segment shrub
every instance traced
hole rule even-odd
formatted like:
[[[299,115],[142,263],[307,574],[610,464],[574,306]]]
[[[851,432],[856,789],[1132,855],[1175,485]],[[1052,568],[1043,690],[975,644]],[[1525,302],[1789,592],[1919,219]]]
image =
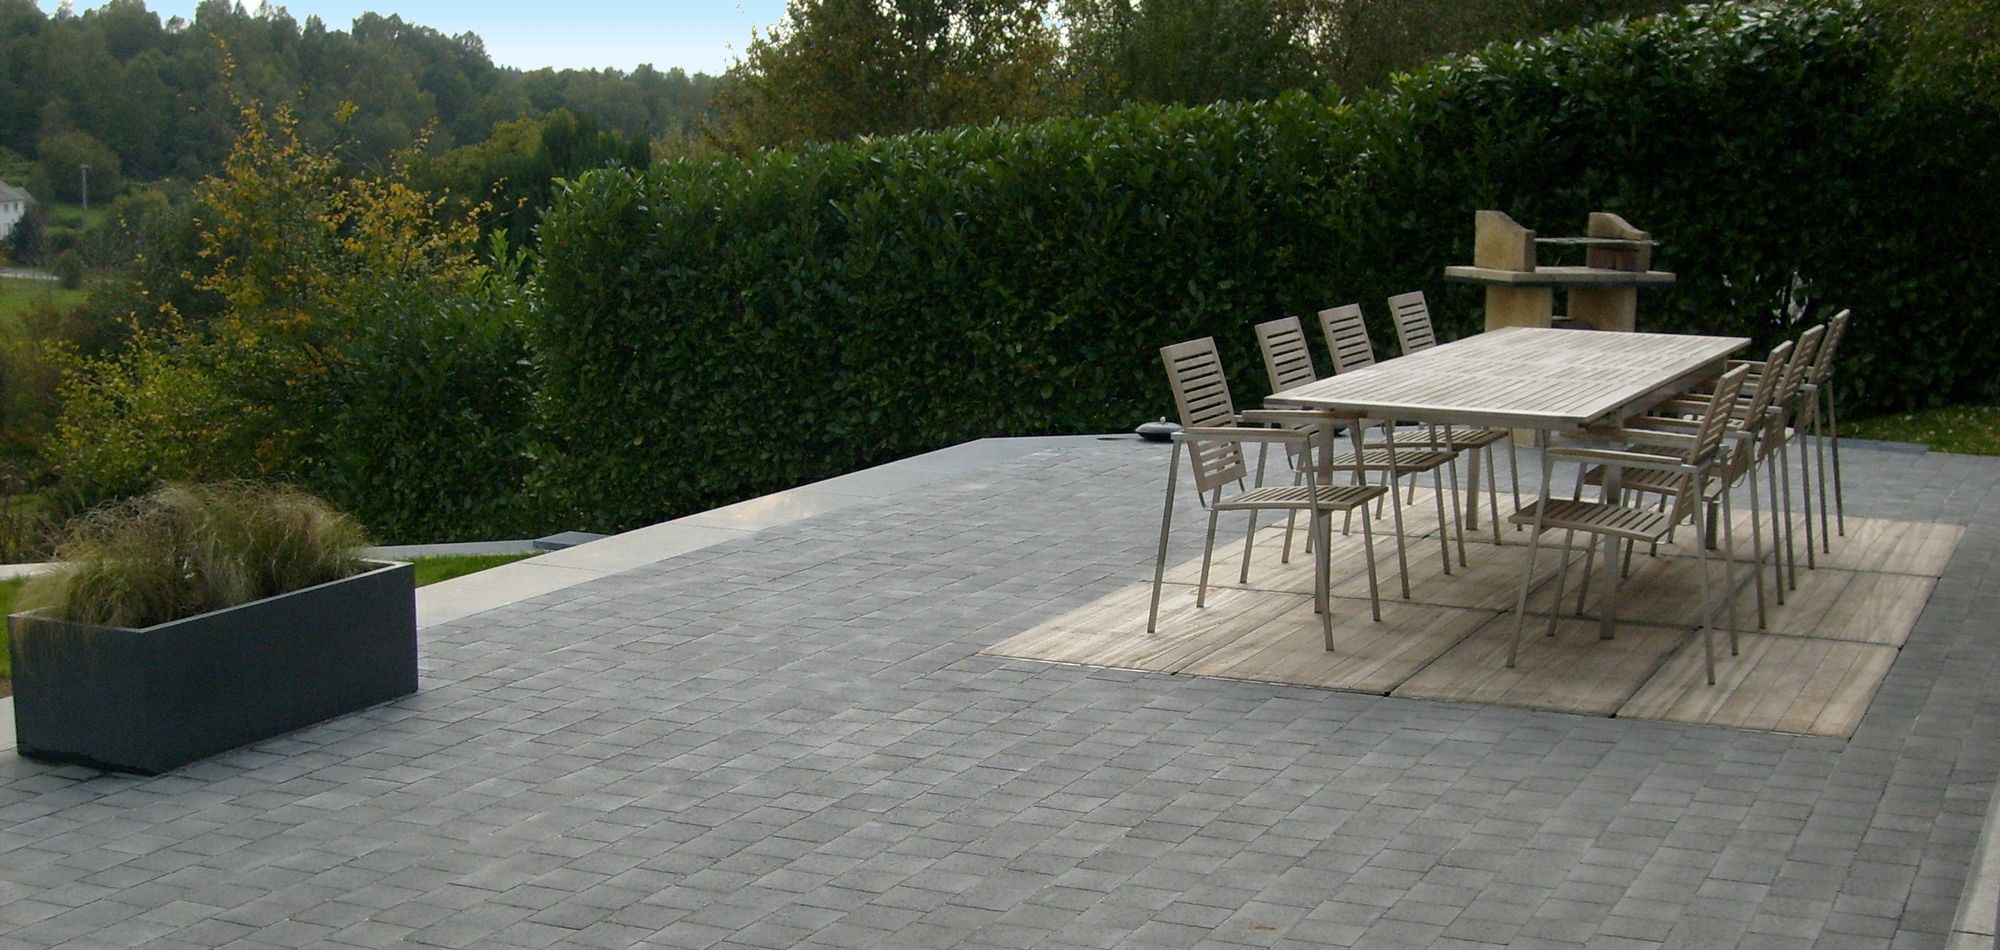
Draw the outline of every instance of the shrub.
[[[308,429],[298,480],[368,523],[378,535],[403,543],[531,536],[548,528],[526,485],[531,468],[532,394],[524,329],[530,300],[509,274],[499,274],[462,294],[447,296],[385,286],[357,305],[351,333],[329,343],[334,350],[327,376],[314,387],[320,401],[297,408]]]
[[[1160,345],[1208,334],[1218,338],[1244,400],[1256,397],[1251,324],[1358,299],[1380,321],[1384,295],[1425,288],[1448,338],[1475,329],[1478,292],[1440,282],[1442,266],[1470,261],[1473,210],[1503,208],[1532,228],[1574,234],[1592,209],[1617,211],[1664,242],[1656,258],[1681,281],[1641,300],[1643,328],[1751,335],[1754,353],[1841,305],[1858,314],[1846,346],[1843,398],[1856,408],[1904,405],[1970,390],[1994,376],[2000,338],[1986,331],[2000,262],[1969,250],[1995,244],[2000,118],[1979,103],[1895,87],[1864,9],[1844,2],[1716,7],[1639,23],[1615,22],[1440,63],[1353,104],[1293,94],[1275,101],[1188,109],[1136,107],[1099,120],[1056,120],[762,153],[745,160],[663,162],[644,175],[602,170],[583,176],[544,218],[545,317],[534,332],[554,442],[539,477],[585,525],[615,529],[980,436],[1124,429],[1170,406],[1156,354]]]
[[[65,566],[32,579],[19,595],[23,608],[43,610],[52,618],[107,626],[144,627],[273,596],[356,574],[364,567],[357,551],[368,543],[359,525],[315,498],[295,490],[245,483],[167,485],[139,498],[89,512],[70,523],[56,553]]]
[[[207,345],[192,342],[180,345],[143,333],[120,355],[98,359],[78,359],[68,366],[58,392],[62,412],[43,448],[47,459],[61,477],[58,499],[65,510],[75,511],[144,492],[163,481],[208,480],[270,474],[256,465],[255,427],[246,422],[259,415],[217,379]]]
[[[57,255],[52,264],[51,268],[62,288],[68,290],[81,290],[85,275],[85,266],[82,256],[72,247]]]

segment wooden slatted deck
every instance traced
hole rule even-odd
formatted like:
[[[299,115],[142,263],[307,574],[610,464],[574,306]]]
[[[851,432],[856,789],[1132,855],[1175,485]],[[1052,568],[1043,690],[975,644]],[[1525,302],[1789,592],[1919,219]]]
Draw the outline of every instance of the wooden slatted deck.
[[[1697,561],[1686,537],[1652,557],[1640,550],[1621,589],[1617,640],[1597,638],[1598,577],[1580,618],[1574,615],[1583,552],[1575,551],[1565,614],[1554,638],[1544,636],[1555,565],[1554,550],[1543,548],[1518,667],[1503,666],[1523,561],[1525,534],[1506,529],[1497,547],[1488,532],[1467,537],[1468,566],[1442,574],[1430,498],[1423,490],[1406,510],[1413,599],[1399,600],[1390,517],[1377,518],[1376,549],[1385,620],[1370,622],[1360,533],[1334,539],[1335,650],[1326,652],[1311,604],[1311,562],[1297,533],[1290,563],[1281,565],[1282,525],[1260,531],[1248,584],[1238,583],[1244,521],[1227,516],[1219,536],[1207,608],[1193,607],[1199,559],[1169,568],[1157,633],[1144,632],[1150,585],[1140,581],[981,651],[989,655],[1337,689],[1414,698],[1509,705],[1590,715],[1694,722],[1748,729],[1845,737],[1853,733],[1964,532],[1959,526],[1852,517],[1816,571],[1800,566],[1797,588],[1780,607],[1768,585],[1769,630],[1758,631],[1747,565],[1739,562],[1736,622],[1742,653],[1729,656],[1727,628],[1715,631],[1718,684],[1706,685],[1695,623],[1698,610]],[[1747,513],[1740,513],[1738,535],[1743,562],[1748,560]],[[1722,591],[1722,561],[1710,559],[1712,589]]]

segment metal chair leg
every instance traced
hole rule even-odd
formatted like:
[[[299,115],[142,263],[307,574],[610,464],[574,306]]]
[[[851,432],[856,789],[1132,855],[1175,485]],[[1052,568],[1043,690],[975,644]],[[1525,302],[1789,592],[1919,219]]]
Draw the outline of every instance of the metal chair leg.
[[[1732,656],[1738,655],[1738,622],[1736,610],[1736,603],[1738,590],[1735,579],[1735,566],[1733,540],[1733,516],[1727,483],[1721,492],[1723,509],[1722,528],[1724,547],[1722,553],[1725,569],[1725,602],[1729,625],[1730,649]]]
[[[1560,556],[1556,587],[1547,629],[1547,636],[1554,637],[1557,633],[1557,626],[1561,611],[1561,606],[1569,568],[1572,545],[1576,531],[1566,530],[1562,552]]]
[[[1170,524],[1172,517],[1181,444],[1176,441],[1170,459],[1170,469],[1156,562],[1156,568],[1147,629],[1149,633],[1155,632],[1166,559]]]
[[[1823,553],[1831,554],[1828,506],[1828,494],[1826,462],[1826,440],[1815,394],[1815,409],[1813,429],[1817,475],[1820,529],[1820,540]]]
[[[1378,622],[1382,619],[1380,606],[1376,564],[1372,536],[1372,528],[1366,505],[1359,506],[1362,516],[1362,528],[1364,536],[1364,551],[1366,559],[1372,614],[1374,620]]]
[[[1707,681],[1710,686],[1715,683],[1712,637],[1712,617],[1710,611],[1706,536],[1698,514],[1695,523],[1698,569],[1700,573],[1701,609],[1700,617]]]
[[[1398,564],[1402,598],[1408,600],[1412,597],[1409,579],[1409,567],[1407,559],[1406,538],[1402,504],[1398,502],[1390,505],[1396,532]],[[1398,487],[1392,472],[1388,482],[1389,491],[1383,497],[1392,497],[1398,495]]]
[[[1753,580],[1756,590],[1758,625],[1759,630],[1768,630],[1766,599],[1763,577],[1761,510],[1757,480],[1756,463],[1752,461],[1746,475],[1750,495],[1752,519],[1751,529],[1753,544]]]
[[[1316,599],[1323,629],[1323,636],[1327,649],[1331,650],[1333,641],[1330,594],[1330,552],[1331,512],[1314,511],[1309,520],[1314,533],[1326,532],[1315,554],[1315,575]]]
[[[1196,603],[1197,608],[1205,607],[1205,594],[1211,566],[1212,554],[1219,513],[1211,504],[1210,508]]]
[[[1791,487],[1789,463],[1789,439],[1782,439],[1779,448],[1779,481],[1783,488],[1783,526],[1786,580],[1792,590],[1797,590],[1797,560],[1791,499]]]
[[[1539,547],[1540,533],[1539,526],[1540,514],[1538,510],[1535,528],[1531,528],[1530,551],[1524,565],[1521,587],[1518,596],[1516,614],[1517,618],[1506,662],[1508,669],[1515,666],[1524,621],[1529,588]],[[1555,609],[1559,612],[1559,603]]]
[[[1783,508],[1780,502],[1778,472],[1778,461],[1768,454],[1760,463],[1764,469],[1769,500],[1772,510],[1771,522],[1774,589],[1777,603],[1781,606],[1786,605],[1786,594],[1784,550],[1781,534]]]
[[[1841,536],[1845,537],[1844,520],[1844,495],[1842,489],[1842,471],[1840,459],[1840,436],[1838,427],[1837,412],[1832,386],[1832,380],[1828,379],[1824,391],[1831,443],[1836,519],[1837,530]]]
[[[1813,480],[1811,454],[1808,450],[1807,437],[1803,430],[1798,430],[1801,480],[1800,487],[1800,499],[1805,535],[1805,548],[1808,570],[1816,570],[1816,544],[1813,518],[1812,489]]]

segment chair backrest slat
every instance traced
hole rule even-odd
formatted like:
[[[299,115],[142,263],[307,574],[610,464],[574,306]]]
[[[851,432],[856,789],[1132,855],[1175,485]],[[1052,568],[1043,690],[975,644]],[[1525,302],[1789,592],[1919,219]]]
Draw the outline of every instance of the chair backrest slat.
[[[1820,343],[1820,347],[1808,380],[1816,385],[1822,383],[1833,374],[1835,354],[1846,331],[1852,310],[1843,309],[1828,321],[1825,334]]]
[[[1782,387],[1795,345],[1792,341],[1783,341],[1770,351],[1765,362],[1766,371],[1760,375],[1750,400],[1737,415],[1737,428],[1747,432],[1758,432],[1760,439],[1765,437],[1766,418]],[[1747,467],[1751,457],[1753,447],[1745,442],[1731,447],[1730,466],[1732,476]],[[1769,446],[1759,446],[1756,451],[1767,451]]]
[[[1809,328],[1800,335],[1775,398],[1779,406],[1790,407],[1813,366],[1826,329],[1825,324]]]
[[[1747,424],[1753,424],[1769,410],[1782,386],[1783,378],[1790,365],[1795,344],[1791,341],[1783,341],[1770,351],[1765,362],[1766,371],[1760,376],[1750,401],[1742,415]]]
[[[1235,413],[1218,351],[1212,338],[1202,338],[1161,348],[1161,353],[1182,425],[1187,428],[1226,426],[1234,423]],[[1186,444],[1189,451],[1197,489],[1207,495],[1226,483],[1244,478],[1247,471],[1240,442],[1232,440],[1188,439]]]
[[[1740,366],[1723,375],[1717,383],[1707,411],[1700,420],[1684,459],[1687,464],[1698,468],[1712,462],[1721,448],[1726,433],[1733,423],[1730,411],[1736,404],[1749,373],[1749,366]],[[1675,496],[1673,522],[1677,523],[1691,511],[1695,517],[1702,517],[1698,504],[1703,486],[1700,478],[1688,476]]]
[[[1318,380],[1304,331],[1298,317],[1289,316],[1260,324],[1254,328],[1273,394]]]
[[[1388,302],[1397,332],[1401,353],[1405,355],[1429,349],[1437,345],[1433,323],[1423,291],[1414,291],[1389,297]]]
[[[1375,358],[1367,328],[1359,304],[1349,304],[1319,311],[1319,319],[1333,362],[1333,373],[1339,374],[1374,364]]]
[[[1732,419],[1730,410],[1734,407],[1749,373],[1749,366],[1741,366],[1722,375],[1712,396],[1709,410],[1701,419],[1696,429],[1695,436],[1685,460],[1691,465],[1699,465],[1713,458],[1719,450]]]

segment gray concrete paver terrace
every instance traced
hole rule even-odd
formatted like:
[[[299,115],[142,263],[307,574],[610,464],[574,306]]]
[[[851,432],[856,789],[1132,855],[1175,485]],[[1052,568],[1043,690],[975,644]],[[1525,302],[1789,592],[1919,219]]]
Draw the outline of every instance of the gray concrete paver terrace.
[[[2000,765],[1995,617],[2000,615],[2000,461],[1844,447],[1850,513],[1964,522],[1969,531],[1854,738],[1844,741],[993,659],[976,650],[1149,574],[1166,453],[1158,447],[1077,438],[1017,459],[982,443],[990,464],[872,501],[860,501],[424,630],[422,693],[151,780],[0,758],[0,944],[116,943],[589,946],[1696,946],[1945,945]],[[1177,555],[1199,542],[1192,502],[1178,516]]]

